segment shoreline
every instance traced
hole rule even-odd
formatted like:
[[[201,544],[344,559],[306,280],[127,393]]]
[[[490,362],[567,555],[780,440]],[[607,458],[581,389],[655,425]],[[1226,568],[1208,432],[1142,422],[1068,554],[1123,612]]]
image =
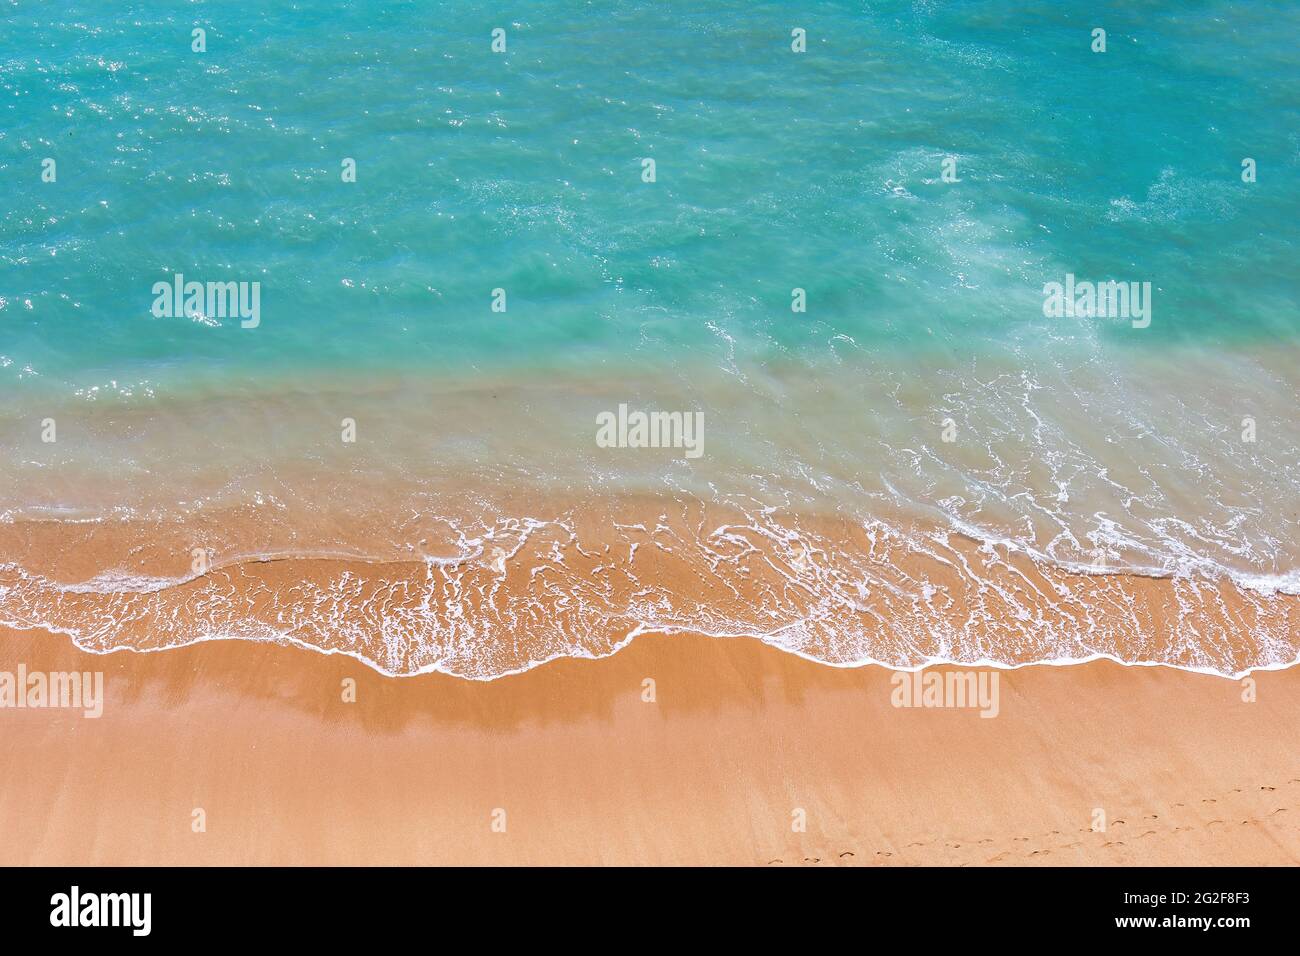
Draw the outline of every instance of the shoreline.
[[[1220,864],[1300,864],[1300,766],[1289,743],[1300,728],[1300,669],[1255,674],[1255,701],[1243,701],[1243,683],[1163,668],[1132,668],[1101,661],[1067,667],[1039,665],[1001,672],[1001,708],[994,720],[963,709],[896,708],[885,668],[827,668],[750,640],[645,634],[608,659],[558,661],[520,675],[480,683],[434,673],[395,682],[346,657],[304,654],[295,647],[212,641],[162,654],[88,655],[58,634],[0,631],[0,669],[21,661],[31,669],[105,671],[107,699],[99,720],[62,710],[1,711],[0,762],[12,784],[0,796],[0,862],[52,864],[568,864],[623,863],[775,865]],[[190,830],[194,809],[204,809],[206,832]],[[505,834],[490,828],[497,809],[507,811]],[[339,687],[355,680],[355,702],[344,703]],[[806,813],[806,832],[792,831],[792,812]],[[1092,830],[1096,810],[1106,814],[1107,832]],[[655,701],[642,700],[647,676],[655,681]]]
[[[346,653],[385,675],[443,673],[479,681],[527,671],[561,658],[606,658],[646,631],[751,637],[793,655],[835,667],[883,666],[902,671],[938,663],[999,668],[1108,659],[1128,665],[1165,665],[1234,679],[1249,673],[1295,666],[1300,654],[1300,595],[1259,594],[1228,579],[1077,572],[1037,559],[1012,545],[984,542],[932,528],[858,523],[843,516],[728,510],[685,497],[554,507],[555,517],[502,520],[494,525],[416,524],[395,540],[417,540],[420,553],[381,563],[352,558],[300,557],[237,560],[214,546],[205,529],[256,539],[267,528],[256,512],[208,516],[202,529],[122,523],[100,527],[30,524],[0,525],[0,548],[18,560],[0,565],[0,622],[15,628],[38,628],[66,634],[87,651],[175,649],[217,639],[291,643],[328,653]],[[372,537],[392,529],[356,518]],[[47,566],[44,574],[26,569],[28,558]]]
[[[876,668],[893,673],[919,673],[934,669],[946,669],[1014,671],[1037,667],[1072,667],[1104,662],[1122,668],[1165,668],[1174,671],[1236,682],[1258,673],[1280,672],[1300,668],[1300,657],[1291,661],[1255,666],[1230,674],[1211,669],[1160,661],[1125,661],[1108,654],[1096,654],[1082,658],[1033,660],[1007,663],[986,659],[970,661],[935,659],[914,665],[897,665],[875,659],[851,662],[833,662],[771,643],[761,635],[745,633],[725,634],[706,633],[688,628],[673,628],[638,625],[607,652],[596,656],[562,654],[516,669],[489,676],[459,674],[430,665],[415,671],[401,672],[386,670],[365,656],[343,649],[322,647],[286,636],[274,639],[216,636],[204,637],[182,644],[152,647],[117,646],[101,649],[82,647],[71,635],[36,626],[20,628],[0,623],[0,633],[39,632],[66,639],[80,652],[93,656],[166,653],[211,643],[266,645],[291,648],[328,657],[340,656],[356,662],[381,677],[396,680],[441,676],[474,683],[487,683],[523,675],[561,661],[603,661],[623,651],[639,638],[684,635],[719,641],[750,641],[816,666],[845,670]]]

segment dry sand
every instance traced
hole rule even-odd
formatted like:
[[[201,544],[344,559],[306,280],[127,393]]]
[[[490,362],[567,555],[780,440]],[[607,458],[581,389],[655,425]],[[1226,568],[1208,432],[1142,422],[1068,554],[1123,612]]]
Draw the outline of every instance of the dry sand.
[[[104,670],[108,697],[100,720],[61,710],[0,710],[0,864],[628,864],[853,865],[948,864],[1297,864],[1300,855],[1300,670],[1256,673],[1256,701],[1244,701],[1242,682],[1162,668],[1105,663],[1001,671],[999,715],[987,720],[971,710],[894,708],[890,672],[881,668],[834,669],[746,640],[646,634],[609,659],[557,661],[524,674],[480,684],[440,675],[387,678],[348,658],[271,645],[215,641],[160,653],[85,654],[60,635],[0,631],[0,670]],[[342,701],[344,678],[356,679],[356,702]],[[655,680],[655,702],[642,701],[643,679]],[[806,812],[806,833],[792,831],[796,808]],[[206,831],[193,832],[194,809],[204,810]],[[505,810],[505,833],[491,828],[497,808]],[[1098,809],[1106,814],[1105,832],[1092,830]]]

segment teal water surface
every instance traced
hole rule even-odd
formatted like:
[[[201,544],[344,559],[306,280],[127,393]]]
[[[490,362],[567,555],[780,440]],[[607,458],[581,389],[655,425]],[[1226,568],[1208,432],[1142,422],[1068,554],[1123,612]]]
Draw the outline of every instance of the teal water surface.
[[[1053,349],[1097,351],[1293,344],[1300,335],[1295,229],[1300,210],[1300,87],[1296,71],[1300,5],[1261,3],[1132,4],[533,2],[508,15],[498,4],[385,2],[26,4],[7,6],[0,27],[0,387],[9,399],[34,389],[133,388],[161,399],[199,380],[233,391],[290,372],[409,369],[464,376],[521,369],[607,371],[686,362],[741,370],[777,360],[815,367],[847,349],[906,356]],[[1042,284],[1065,276],[1153,283],[1154,324],[1054,321],[1041,315]],[[260,328],[151,316],[152,286],[179,271],[190,279],[262,283]],[[808,312],[791,312],[791,289],[806,289]],[[1242,183],[1242,158],[1257,160],[1258,182]],[[807,53],[791,52],[792,29],[807,30]],[[1107,52],[1090,51],[1095,26],[1107,29]],[[944,158],[955,157],[959,182],[940,180]],[[57,161],[57,183],[41,182],[41,160]],[[490,310],[494,288],[506,289],[507,313]],[[206,29],[207,52],[191,51],[193,28]],[[506,53],[492,53],[491,31],[505,29]],[[341,181],[343,159],[357,161],[356,183]],[[642,159],[655,159],[657,182],[642,182]]]
[[[1176,664],[1228,674],[1295,662],[1298,637],[1281,595],[1300,595],[1300,271],[1295,267],[1300,200],[1300,3],[571,2],[159,2],[122,3],[8,3],[0,20],[0,626],[56,629],[93,650],[119,647],[132,626],[150,649],[221,637],[307,641],[402,674],[429,668],[488,678],[563,656],[601,656],[647,628],[752,636],[833,664],[1115,659]],[[595,422],[626,404],[701,421],[698,455],[601,443]],[[154,315],[154,285],[189,280],[259,284],[260,319]],[[1150,285],[1149,324],[1118,315],[1045,315],[1044,286],[1067,278]],[[270,558],[308,561],[351,561],[263,587],[245,590]],[[1163,578],[1165,622],[1138,623],[1128,579]]]

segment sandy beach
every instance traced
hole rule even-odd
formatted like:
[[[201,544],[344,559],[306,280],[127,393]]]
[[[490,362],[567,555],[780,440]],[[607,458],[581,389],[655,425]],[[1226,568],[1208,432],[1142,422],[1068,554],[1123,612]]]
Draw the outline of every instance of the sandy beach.
[[[647,3],[529,3],[524,11],[347,0],[318,9],[306,4],[18,4],[0,32],[0,163],[7,194],[0,237],[0,866],[529,866],[1290,867],[1300,865],[1300,160],[1295,53],[1300,4],[1113,5],[1097,17],[1066,5]],[[1248,926],[1247,898],[1222,872],[1196,887],[1127,869],[1083,875],[1112,895],[1084,905],[1037,874],[985,873],[958,888],[916,893],[888,874],[894,896],[978,910],[981,922],[1048,939],[1170,895],[1171,929]],[[335,930],[317,904],[348,890],[261,873],[311,899],[192,891],[225,872],[157,879],[159,924],[250,932],[259,905],[290,932]],[[38,906],[0,898],[42,929],[113,929],[139,890],[20,871]],[[1031,884],[1045,903],[1008,893],[977,903],[998,880]],[[391,914],[423,906],[370,893]],[[867,909],[896,918],[885,892]],[[1183,888],[1233,896],[1186,901]]]
[[[895,708],[891,672],[881,667],[831,668],[747,640],[647,634],[608,659],[556,661],[523,674],[480,683],[441,675],[388,678],[349,658],[282,646],[223,640],[157,653],[87,654],[58,634],[0,632],[0,669],[104,671],[106,692],[102,718],[57,709],[0,711],[0,864],[672,864],[699,865],[1300,864],[1300,672],[1256,672],[1253,690],[1239,681],[1159,667],[1124,667],[1107,661],[1001,671],[998,716],[985,719],[974,709]]]

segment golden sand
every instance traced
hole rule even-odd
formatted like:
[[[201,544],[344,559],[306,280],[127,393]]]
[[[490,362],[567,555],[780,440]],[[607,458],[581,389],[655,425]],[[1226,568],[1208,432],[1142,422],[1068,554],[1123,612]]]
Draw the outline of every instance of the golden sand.
[[[0,631],[0,669],[104,670],[107,689],[103,718],[62,710],[0,710],[0,864],[737,864],[742,865],[1297,864],[1300,854],[1300,670],[1256,673],[1253,688],[1233,680],[1159,667],[1124,667],[1108,662],[1000,671],[1000,707],[993,720],[968,709],[902,709],[891,706],[891,672],[878,667],[836,669],[747,640],[647,634],[610,658],[556,661],[521,675],[480,683],[441,675],[391,679],[350,659],[287,647],[224,640],[156,653],[85,654],[59,634]],[[355,680],[355,702],[343,701],[347,679]],[[644,700],[646,678],[654,680],[654,702]]]

